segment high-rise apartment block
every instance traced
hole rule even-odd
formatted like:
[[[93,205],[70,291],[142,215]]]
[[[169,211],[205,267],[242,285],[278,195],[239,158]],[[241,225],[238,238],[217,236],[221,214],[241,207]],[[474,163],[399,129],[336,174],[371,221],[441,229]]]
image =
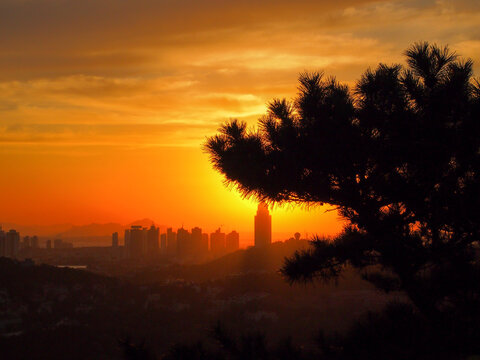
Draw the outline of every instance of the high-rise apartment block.
[[[226,235],[226,251],[229,252],[233,252],[239,249],[239,233],[235,231],[233,231]]]
[[[208,252],[208,234],[206,234],[202,233],[202,229],[198,227],[196,227],[191,230],[193,253],[197,258],[205,256]]]
[[[167,249],[167,253],[171,255],[176,254],[177,250],[177,236],[176,232],[174,232],[172,228],[168,228],[167,231],[166,235]]]
[[[225,237],[225,233],[222,233],[220,228],[219,228],[213,233],[211,233],[210,238],[210,248],[212,255],[217,256],[215,257],[225,254],[226,250]]]
[[[150,256],[158,254],[159,250],[159,228],[158,228],[153,225],[146,231],[146,247],[145,251],[147,256]]]
[[[16,258],[20,249],[20,236],[17,231],[12,229],[7,232],[3,231],[0,226],[0,256],[12,258]]]
[[[152,256],[158,253],[159,249],[159,229],[153,225],[148,229],[138,225],[133,225],[130,229],[126,229],[124,237],[125,245],[125,252],[127,257],[138,259],[147,256]]]
[[[138,258],[142,257],[145,239],[144,229],[140,226],[131,226],[130,229],[125,230],[125,244],[126,248],[127,256],[131,258]]]
[[[182,227],[177,230],[177,256],[180,258],[184,258],[190,255],[191,255],[192,250],[192,246],[191,235],[188,231]]]
[[[160,235],[160,248],[162,252],[166,252],[167,246],[167,234],[165,233]]]

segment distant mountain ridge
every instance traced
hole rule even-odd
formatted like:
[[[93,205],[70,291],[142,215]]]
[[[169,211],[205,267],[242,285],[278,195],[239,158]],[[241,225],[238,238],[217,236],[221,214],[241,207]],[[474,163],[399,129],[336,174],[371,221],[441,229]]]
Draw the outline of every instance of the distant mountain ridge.
[[[162,227],[162,225],[159,225],[152,220],[148,218],[142,218],[144,219],[137,220],[126,225],[125,227],[128,228],[132,226],[136,226],[149,227],[152,225],[154,225],[157,227]],[[163,227],[165,227],[164,225]]]
[[[23,225],[12,223],[4,222],[0,222],[0,226],[2,230],[7,231],[13,229],[19,232],[21,236],[27,236],[25,235],[31,236],[35,235],[43,237],[53,236],[55,234],[61,233],[66,231],[72,228],[73,224],[65,224],[43,225]]]
[[[118,223],[114,223],[100,224],[95,223],[91,224],[78,226],[73,226],[69,229],[61,233],[55,234],[56,237],[63,238],[82,237],[105,236],[110,235],[114,232],[118,232],[120,233],[127,227]]]
[[[166,226],[157,224],[156,222],[148,218],[144,218],[125,225],[118,223],[107,223],[103,224],[95,223],[83,225],[64,224],[44,225],[23,225],[12,223],[4,223],[0,222],[0,225],[4,231],[7,231],[13,229],[17,230],[21,236],[31,236],[36,235],[41,237],[60,238],[64,239],[75,238],[80,238],[103,237],[110,236],[114,232],[119,232],[121,235],[125,229],[129,228],[133,225],[137,225],[145,227],[150,227],[152,224],[160,228],[161,233],[166,230]]]

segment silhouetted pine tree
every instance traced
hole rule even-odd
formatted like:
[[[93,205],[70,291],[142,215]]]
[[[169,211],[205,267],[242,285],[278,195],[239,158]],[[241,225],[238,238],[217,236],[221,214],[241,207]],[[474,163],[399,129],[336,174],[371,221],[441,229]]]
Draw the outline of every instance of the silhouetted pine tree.
[[[224,175],[227,183],[237,188],[246,196],[273,203],[292,202],[309,206],[325,204],[334,205],[350,224],[334,242],[314,239],[312,249],[298,253],[286,261],[281,271],[290,282],[303,282],[318,278],[326,281],[337,278],[347,264],[362,270],[366,279],[385,291],[400,290],[405,292],[419,311],[430,323],[445,326],[454,320],[463,339],[478,338],[480,274],[476,252],[480,229],[480,84],[472,78],[472,60],[462,60],[448,49],[426,43],[416,43],[405,52],[407,66],[381,64],[363,74],[353,90],[320,73],[305,73],[300,76],[298,94],[293,102],[276,99],[269,103],[267,114],[259,120],[258,130],[248,130],[246,123],[234,120],[222,125],[218,134],[208,139],[205,145],[214,167]]]

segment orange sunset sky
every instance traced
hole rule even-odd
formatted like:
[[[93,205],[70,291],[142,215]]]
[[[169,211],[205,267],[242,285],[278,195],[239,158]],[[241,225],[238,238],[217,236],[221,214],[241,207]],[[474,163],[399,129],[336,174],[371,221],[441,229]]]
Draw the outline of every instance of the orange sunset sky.
[[[296,92],[298,74],[305,70],[324,70],[327,75],[336,75],[340,81],[353,84],[365,69],[380,62],[403,62],[402,53],[412,42],[424,40],[449,46],[463,56],[476,60],[475,73],[479,75],[480,53],[480,4],[479,0],[441,1],[373,1],[361,0],[337,1],[115,0],[0,0],[0,222],[27,224],[130,222],[147,216],[160,224],[189,228],[198,225],[210,232],[220,225],[227,231],[238,229],[245,242],[251,235],[256,204],[225,188],[221,176],[212,169],[201,145],[226,119],[239,118],[253,125],[266,109],[265,104],[274,97],[292,98]],[[283,239],[292,232],[334,234],[342,228],[336,211],[326,212],[324,207],[306,211],[287,207],[273,210],[274,239]]]

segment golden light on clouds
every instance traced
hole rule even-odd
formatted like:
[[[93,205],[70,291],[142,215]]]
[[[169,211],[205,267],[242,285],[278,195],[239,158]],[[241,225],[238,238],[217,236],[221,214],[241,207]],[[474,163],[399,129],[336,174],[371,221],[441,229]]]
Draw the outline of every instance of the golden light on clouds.
[[[221,224],[242,231],[250,231],[254,204],[223,188],[220,176],[213,171],[200,147],[206,136],[213,134],[222,122],[231,118],[245,119],[252,125],[265,110],[265,104],[274,97],[294,97],[297,75],[304,70],[322,70],[351,85],[365,69],[380,62],[402,62],[402,51],[415,41],[424,40],[446,44],[464,56],[476,60],[476,74],[480,61],[480,4],[476,1],[296,1],[202,1],[26,0],[3,0],[0,4],[0,167],[5,175],[0,178],[3,195],[0,220],[27,223],[131,221],[138,217],[150,217],[163,224],[201,226],[210,230]],[[276,231],[282,234],[295,231],[335,233],[340,227],[336,214],[318,209],[310,213],[294,210],[276,211]]]

